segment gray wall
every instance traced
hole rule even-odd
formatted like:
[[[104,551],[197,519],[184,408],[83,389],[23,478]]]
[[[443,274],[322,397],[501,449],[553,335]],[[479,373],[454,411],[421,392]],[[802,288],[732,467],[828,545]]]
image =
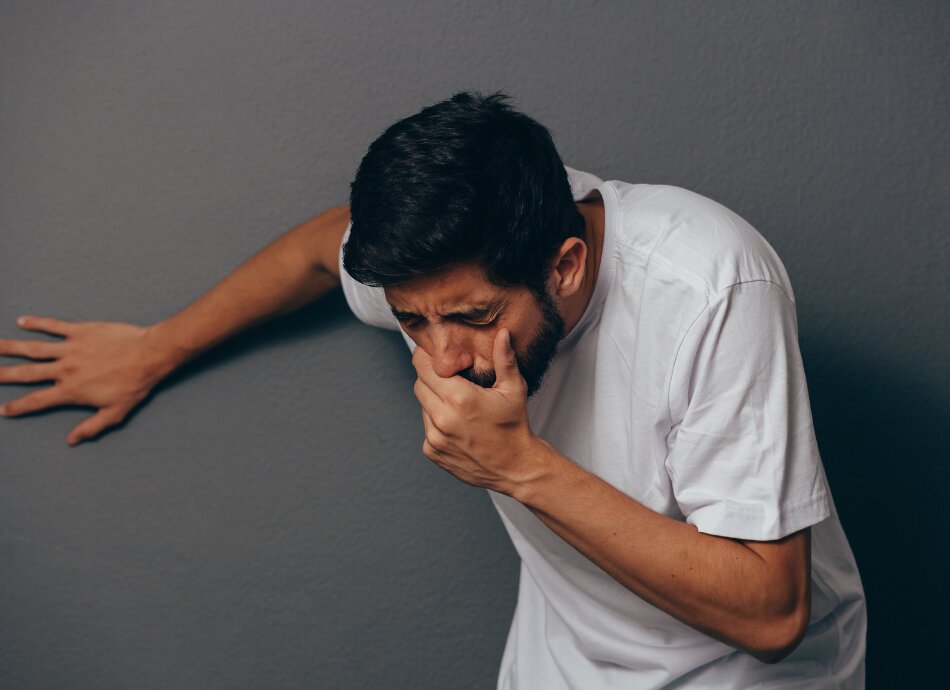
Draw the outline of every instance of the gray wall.
[[[948,91],[950,4],[943,2],[587,2],[583,3],[441,2],[55,2],[32,0],[0,4],[0,337],[25,337],[13,321],[21,313],[149,324],[180,309],[286,228],[347,197],[349,182],[368,143],[392,122],[463,88],[507,89],[521,108],[551,127],[565,162],[609,179],[681,185],[720,200],[756,225],[783,257],[797,292],[801,339],[820,445],[837,504],[864,576],[870,611],[869,687],[924,687],[946,644],[948,449]],[[360,325],[335,294],[218,347],[171,379],[121,427],[73,449],[65,434],[92,410],[75,406],[0,422],[0,685],[4,688],[492,688],[515,599],[518,561],[486,494],[456,481],[421,455],[422,430],[406,348],[399,336]],[[3,386],[3,401],[19,397],[37,386]]]

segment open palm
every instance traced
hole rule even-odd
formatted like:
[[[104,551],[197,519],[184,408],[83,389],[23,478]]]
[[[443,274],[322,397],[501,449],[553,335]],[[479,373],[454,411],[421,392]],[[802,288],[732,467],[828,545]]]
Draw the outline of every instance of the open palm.
[[[0,383],[29,383],[54,380],[55,385],[31,392],[0,407],[0,414],[9,417],[64,405],[85,405],[97,408],[97,412],[74,427],[66,438],[70,446],[97,435],[104,429],[120,423],[125,417],[173,367],[165,350],[154,341],[149,328],[126,323],[97,321],[70,322],[52,318],[27,316],[17,322],[23,329],[63,336],[62,340],[40,340],[0,339],[0,355],[23,357],[39,361],[0,367]]]

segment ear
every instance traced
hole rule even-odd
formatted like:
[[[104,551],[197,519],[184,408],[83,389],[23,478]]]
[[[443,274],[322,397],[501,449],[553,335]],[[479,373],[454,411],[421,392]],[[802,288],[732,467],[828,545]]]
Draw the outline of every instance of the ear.
[[[587,246],[581,238],[572,237],[565,240],[557,251],[552,261],[553,270],[551,274],[551,280],[556,281],[553,286],[556,296],[563,299],[572,295],[578,291],[582,285],[586,270]]]

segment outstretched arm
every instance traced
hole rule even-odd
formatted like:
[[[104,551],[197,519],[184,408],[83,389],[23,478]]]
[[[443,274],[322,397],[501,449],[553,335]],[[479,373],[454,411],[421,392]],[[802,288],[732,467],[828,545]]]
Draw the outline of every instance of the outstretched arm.
[[[27,316],[17,323],[26,330],[41,331],[65,337],[61,341],[0,339],[0,354],[46,361],[0,367],[0,383],[28,383],[51,380],[57,385],[38,390],[0,406],[0,414],[10,417],[62,405],[88,405],[99,410],[70,431],[66,441],[72,445],[99,434],[103,429],[120,423],[135,406],[145,399],[156,384],[187,361],[236,334],[273,317],[294,311],[340,285],[338,262],[341,240],[349,223],[349,206],[335,206],[282,234],[227,275],[208,292],[171,317],[147,327],[118,322],[70,322],[47,317]]]
[[[292,312],[313,301],[340,284],[338,261],[341,241],[349,222],[349,207],[345,205],[332,208],[289,230],[259,251],[225,277],[207,293],[179,312],[151,327],[154,342],[167,353],[168,365],[173,368],[246,329],[280,315]]]

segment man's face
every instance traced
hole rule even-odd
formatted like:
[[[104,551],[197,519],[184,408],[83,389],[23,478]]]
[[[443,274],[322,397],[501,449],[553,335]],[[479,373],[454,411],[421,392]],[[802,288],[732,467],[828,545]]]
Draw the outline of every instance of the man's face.
[[[490,283],[478,267],[464,266],[451,269],[436,275],[423,277],[385,288],[386,298],[406,334],[432,357],[435,370],[442,378],[457,374],[485,388],[493,386],[495,379],[492,350],[496,333],[503,327],[509,330],[521,374],[526,379],[528,398],[537,391],[556,352],[557,344],[563,336],[565,323],[554,300],[548,295],[538,296],[526,288],[503,288]]]

